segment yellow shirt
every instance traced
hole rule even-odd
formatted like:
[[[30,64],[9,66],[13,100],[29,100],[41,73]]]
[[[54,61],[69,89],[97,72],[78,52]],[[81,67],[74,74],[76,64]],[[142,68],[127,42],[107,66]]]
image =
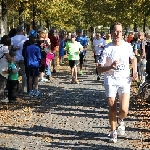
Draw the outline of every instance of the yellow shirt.
[[[107,39],[109,40],[106,40],[106,44],[107,44],[113,41],[111,39]]]

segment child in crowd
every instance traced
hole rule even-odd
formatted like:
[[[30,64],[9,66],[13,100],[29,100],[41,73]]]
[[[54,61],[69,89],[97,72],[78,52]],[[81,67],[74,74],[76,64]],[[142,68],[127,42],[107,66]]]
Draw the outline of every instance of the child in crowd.
[[[8,64],[8,99],[10,103],[13,102],[17,101],[16,100],[16,97],[19,85],[18,76],[19,78],[18,71],[18,70],[14,62],[16,61],[14,61],[15,57],[15,53],[14,51],[10,51],[9,54],[12,58],[12,61],[9,61]]]
[[[26,51],[27,59],[27,65],[29,73],[29,95],[32,96],[41,96],[41,94],[38,89],[38,84],[39,68],[41,59],[41,55],[40,48],[36,45],[37,43],[37,39],[36,37],[32,37],[31,40],[31,45],[27,47]],[[33,84],[33,79],[34,81],[34,87]]]

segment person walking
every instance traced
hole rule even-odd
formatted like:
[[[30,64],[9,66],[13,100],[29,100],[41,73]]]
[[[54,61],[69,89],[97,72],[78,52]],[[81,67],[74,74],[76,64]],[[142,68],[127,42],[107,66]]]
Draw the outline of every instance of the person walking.
[[[124,120],[128,113],[129,106],[130,92],[131,79],[133,80],[137,80],[138,79],[137,66],[137,60],[133,51],[132,45],[128,43],[123,40],[122,39],[122,24],[118,22],[115,23],[110,27],[112,38],[112,42],[107,45],[104,49],[101,59],[99,60],[98,71],[99,73],[105,72],[104,77],[104,81],[105,93],[108,101],[109,109],[109,114],[108,114],[110,126],[111,126],[111,132],[109,136],[110,138],[110,142],[117,142],[117,134],[120,135],[124,135],[125,133],[125,125]],[[118,116],[118,118],[116,117],[117,113],[116,100],[116,96],[117,92],[119,96],[120,108],[120,110]],[[129,61],[129,57],[130,57],[133,69],[133,77],[131,78],[130,76]],[[117,122],[118,124],[118,128],[116,128],[117,126]]]

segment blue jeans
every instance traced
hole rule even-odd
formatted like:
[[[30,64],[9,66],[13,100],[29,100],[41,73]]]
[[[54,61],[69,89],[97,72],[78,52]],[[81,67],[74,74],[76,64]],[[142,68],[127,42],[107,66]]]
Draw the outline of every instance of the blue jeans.
[[[45,70],[46,77],[50,77],[51,76],[51,72],[50,68],[51,70],[51,65],[49,64],[50,65],[46,65]]]

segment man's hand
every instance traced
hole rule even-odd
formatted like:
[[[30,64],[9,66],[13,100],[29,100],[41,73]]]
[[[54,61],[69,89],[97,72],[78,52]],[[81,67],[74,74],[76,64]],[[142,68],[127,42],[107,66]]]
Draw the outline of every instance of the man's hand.
[[[100,48],[103,46],[100,44],[97,46]]]
[[[17,46],[13,48],[16,50],[20,50],[20,48],[21,47]]]
[[[138,79],[138,73],[136,72],[134,73],[133,74],[132,80],[134,81],[137,81]]]
[[[118,65],[118,61],[116,59],[111,65],[111,69],[115,69]]]

